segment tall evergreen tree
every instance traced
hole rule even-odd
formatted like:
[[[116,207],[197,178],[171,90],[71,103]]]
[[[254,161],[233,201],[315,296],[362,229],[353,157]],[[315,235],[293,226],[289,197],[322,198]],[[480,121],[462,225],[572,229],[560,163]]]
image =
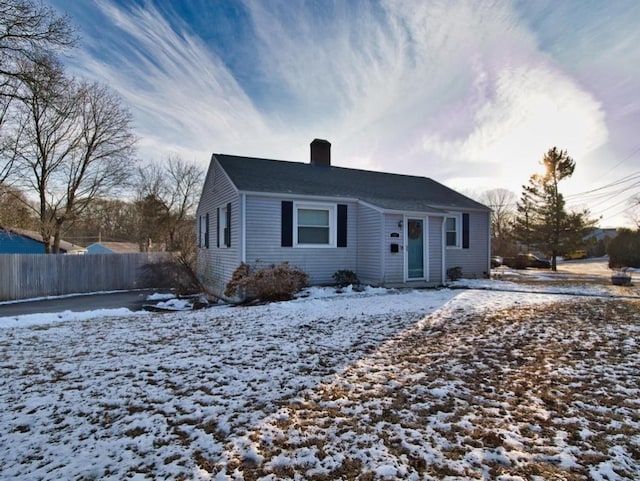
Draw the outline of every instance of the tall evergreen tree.
[[[557,269],[557,257],[564,250],[582,236],[587,228],[596,223],[588,218],[588,211],[567,213],[564,198],[558,187],[559,182],[571,176],[575,169],[575,162],[568,154],[566,150],[560,150],[553,146],[544,156],[541,163],[544,168],[544,174],[534,174],[530,177],[529,184],[523,187],[523,192],[517,210],[516,230],[519,234],[521,240],[528,245],[536,244],[551,254],[553,271]]]

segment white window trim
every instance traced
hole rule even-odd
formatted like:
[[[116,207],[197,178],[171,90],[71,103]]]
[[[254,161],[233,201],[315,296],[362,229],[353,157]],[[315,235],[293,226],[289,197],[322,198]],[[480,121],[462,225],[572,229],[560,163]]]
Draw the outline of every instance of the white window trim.
[[[450,214],[446,215],[444,225],[444,242],[447,249],[462,249],[462,214],[458,213],[459,214]],[[448,218],[454,218],[456,221],[456,245],[447,245],[447,236],[448,232],[446,223]]]
[[[219,220],[218,218],[219,226],[219,238],[218,240],[220,248],[227,248],[229,247],[226,242],[225,230],[229,228],[229,226],[226,226],[227,218],[227,205],[225,204],[219,208]]]
[[[332,203],[310,202],[294,202],[293,209],[293,246],[297,248],[336,248],[337,244],[337,205]],[[304,209],[327,210],[329,213],[329,244],[320,244],[298,243],[298,209]]]

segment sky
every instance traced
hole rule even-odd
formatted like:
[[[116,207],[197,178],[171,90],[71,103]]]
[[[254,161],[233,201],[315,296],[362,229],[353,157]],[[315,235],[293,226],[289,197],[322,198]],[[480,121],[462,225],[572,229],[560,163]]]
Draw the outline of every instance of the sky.
[[[560,183],[570,209],[588,209],[604,228],[631,224],[630,198],[640,194],[640,56],[640,1],[551,0],[521,1],[391,0],[387,1],[209,0],[47,0],[58,12],[68,14],[80,33],[80,43],[65,60],[73,74],[105,83],[119,93],[134,116],[140,159],[157,162],[174,154],[206,167],[213,152],[307,162],[310,142],[317,137],[332,142],[332,165],[429,177],[473,197],[495,188],[510,189],[518,198],[532,174],[541,171],[540,160],[553,145],[568,152],[577,164],[573,177]]]

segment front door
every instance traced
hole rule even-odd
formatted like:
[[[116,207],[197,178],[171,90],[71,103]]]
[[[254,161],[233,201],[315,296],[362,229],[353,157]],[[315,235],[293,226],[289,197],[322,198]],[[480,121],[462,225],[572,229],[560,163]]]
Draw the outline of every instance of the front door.
[[[407,229],[406,235],[407,243],[407,279],[424,279],[425,275],[424,271],[425,265],[424,219],[407,219],[406,223]]]

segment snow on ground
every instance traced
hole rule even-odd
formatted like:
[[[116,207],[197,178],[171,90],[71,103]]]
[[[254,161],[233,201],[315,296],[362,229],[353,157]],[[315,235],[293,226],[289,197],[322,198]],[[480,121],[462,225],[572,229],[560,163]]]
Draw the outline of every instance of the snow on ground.
[[[389,291],[382,289],[337,294],[329,289],[314,289],[295,301],[245,307],[221,306],[194,312],[121,314],[96,313],[92,316],[10,320],[0,332],[0,364],[4,383],[0,396],[0,473],[2,479],[402,479],[633,479],[640,470],[640,310],[637,300],[584,297],[582,286],[568,295],[500,290],[459,289]],[[481,289],[502,289],[505,281],[491,281]]]

